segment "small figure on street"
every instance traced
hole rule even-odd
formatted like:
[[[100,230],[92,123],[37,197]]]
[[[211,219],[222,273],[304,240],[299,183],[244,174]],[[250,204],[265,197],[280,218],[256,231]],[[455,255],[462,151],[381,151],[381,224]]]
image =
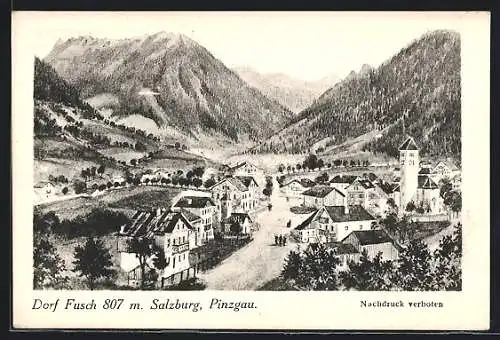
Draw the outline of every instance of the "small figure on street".
[[[290,228],[291,226],[291,221],[290,219],[287,223],[287,228]]]
[[[279,245],[282,246],[282,243],[283,239],[281,233],[279,236]]]
[[[287,245],[286,244],[286,236],[283,236],[283,246]]]
[[[272,208],[272,204],[270,202],[268,205],[268,209],[270,212]]]
[[[274,237],[275,241],[275,245],[278,245],[278,237],[275,233]]]

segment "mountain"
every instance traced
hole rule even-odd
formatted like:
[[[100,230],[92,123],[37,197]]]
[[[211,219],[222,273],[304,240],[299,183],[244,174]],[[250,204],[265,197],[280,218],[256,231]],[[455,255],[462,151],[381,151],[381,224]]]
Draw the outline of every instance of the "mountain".
[[[122,119],[132,116],[150,119],[164,133],[179,131],[194,139],[202,135],[220,135],[236,141],[246,137],[256,140],[262,140],[287,125],[294,114],[277,102],[266,97],[256,89],[250,86],[203,47],[184,35],[161,32],[153,35],[138,38],[114,40],[93,38],[89,36],[74,38],[56,44],[44,60],[53,66],[60,75],[71,84],[80,89],[81,93],[88,102],[100,109],[106,109],[111,119]]]
[[[461,118],[460,37],[458,33],[447,31],[433,31],[414,41],[377,68],[365,67],[358,73],[354,72],[321,95],[313,104],[299,114],[294,122],[254,150],[262,152],[274,151],[303,152],[320,145],[325,149],[338,146],[360,136],[369,136],[360,144],[363,151],[374,153],[383,153],[393,156],[398,156],[398,147],[406,135],[412,135],[419,143],[423,155],[461,157]]]
[[[313,103],[316,98],[326,90],[335,84],[340,79],[336,76],[329,76],[316,81],[305,81],[293,78],[281,73],[272,73],[262,74],[249,67],[237,67],[232,69],[245,81],[250,85],[256,88],[266,96],[275,100],[292,111],[298,113]]]

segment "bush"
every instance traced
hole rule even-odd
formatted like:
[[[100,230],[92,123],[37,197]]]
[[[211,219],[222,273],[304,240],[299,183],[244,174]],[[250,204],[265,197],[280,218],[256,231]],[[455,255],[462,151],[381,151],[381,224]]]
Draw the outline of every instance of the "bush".
[[[79,194],[84,192],[87,188],[87,186],[85,182],[78,180],[76,180],[73,185],[75,193],[75,194]]]
[[[65,196],[68,192],[68,189],[69,188],[65,187],[62,189],[62,192]]]

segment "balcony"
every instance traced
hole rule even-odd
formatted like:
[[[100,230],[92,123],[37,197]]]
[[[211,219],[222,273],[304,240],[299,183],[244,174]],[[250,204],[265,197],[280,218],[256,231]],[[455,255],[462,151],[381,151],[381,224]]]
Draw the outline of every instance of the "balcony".
[[[189,243],[183,243],[185,244],[176,245],[172,245],[172,253],[174,254],[181,253],[185,251],[189,250]]]

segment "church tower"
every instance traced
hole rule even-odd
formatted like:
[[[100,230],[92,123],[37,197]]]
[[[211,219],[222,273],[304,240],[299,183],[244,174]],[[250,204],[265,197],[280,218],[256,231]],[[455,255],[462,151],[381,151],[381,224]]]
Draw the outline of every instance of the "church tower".
[[[399,147],[400,154],[399,159],[401,172],[400,187],[400,206],[399,211],[401,212],[405,211],[408,203],[416,198],[416,195],[418,183],[419,161],[419,148],[412,137],[408,137],[403,144]]]

